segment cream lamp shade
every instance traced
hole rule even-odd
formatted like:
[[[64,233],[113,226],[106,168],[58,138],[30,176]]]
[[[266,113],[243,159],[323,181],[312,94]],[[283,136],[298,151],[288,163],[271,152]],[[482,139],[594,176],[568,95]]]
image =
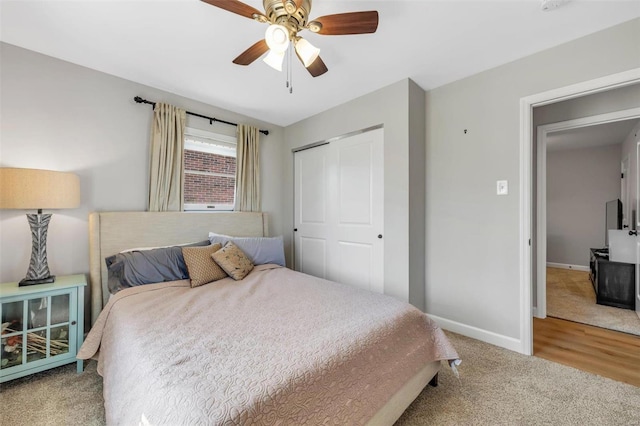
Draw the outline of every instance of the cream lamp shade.
[[[282,71],[282,67],[284,60],[285,54],[282,52],[278,52],[270,50],[267,56],[262,60],[267,64],[278,71]]]
[[[47,258],[46,243],[49,222],[52,214],[42,214],[42,209],[58,209],[77,208],[80,204],[80,190],[79,177],[72,173],[36,169],[14,168],[0,168],[0,209],[36,209],[38,214],[26,214],[31,229],[32,243],[32,252],[26,277],[19,282],[19,286],[42,284],[47,284],[55,281],[55,276],[50,274]]]
[[[305,67],[309,67],[317,58],[319,56],[320,50],[314,46],[309,42],[306,39],[300,38],[296,41],[295,49],[299,57],[302,61]]]
[[[265,33],[265,40],[270,50],[267,56],[262,60],[267,64],[278,71],[282,71],[282,66],[287,48],[290,41],[288,29],[282,25],[272,24],[267,29]]]
[[[73,173],[35,169],[15,168],[0,168],[0,209],[56,209],[77,208],[80,204],[80,188],[79,177]]]
[[[265,40],[269,48],[273,51],[281,53],[284,53],[287,49],[290,41],[289,32],[287,28],[281,25],[275,24],[271,24],[267,29],[265,33]]]

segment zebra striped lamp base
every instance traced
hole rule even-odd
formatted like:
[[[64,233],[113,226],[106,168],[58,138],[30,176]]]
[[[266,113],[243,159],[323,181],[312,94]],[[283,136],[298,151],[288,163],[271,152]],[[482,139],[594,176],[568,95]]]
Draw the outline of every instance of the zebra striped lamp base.
[[[26,277],[19,282],[19,286],[24,286],[49,283],[55,282],[55,276],[50,275],[47,258],[46,243],[48,229],[48,225],[52,215],[50,214],[42,214],[40,209],[38,214],[27,214],[26,216],[31,228],[32,242],[32,251],[29,266]]]

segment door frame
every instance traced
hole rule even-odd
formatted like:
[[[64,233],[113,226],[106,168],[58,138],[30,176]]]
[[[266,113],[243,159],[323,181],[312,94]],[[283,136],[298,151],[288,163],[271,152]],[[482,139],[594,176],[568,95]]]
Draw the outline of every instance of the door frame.
[[[621,196],[620,198],[623,204],[623,229],[628,228],[630,231],[635,226],[630,223],[631,219],[631,210],[628,208],[630,203],[629,184],[629,180],[630,158],[628,154],[622,157],[620,168],[621,172]]]
[[[546,189],[547,175],[547,169],[546,165],[548,137],[552,133],[631,119],[640,119],[640,107],[591,116],[538,126],[537,139],[537,189],[536,204],[537,210],[536,231],[536,267],[537,271],[536,294],[537,303],[533,310],[533,316],[542,319],[546,318],[546,278],[547,256],[547,222],[546,218],[547,206],[547,193]],[[583,269],[588,271],[588,266]]]
[[[636,187],[635,195],[636,197],[636,214],[635,223],[632,224],[631,229],[640,230],[640,136],[636,135],[635,141],[636,149],[636,176],[632,177],[635,179]],[[640,320],[640,239],[636,233],[636,259],[635,282],[635,291],[634,295],[636,306],[635,312]]]
[[[531,247],[532,237],[533,196],[532,192],[533,170],[532,164],[533,108],[562,101],[629,85],[640,82],[640,67],[630,70],[524,97],[520,99],[520,198],[519,202],[520,220],[519,232],[520,246],[519,260],[520,280],[520,352],[527,355],[532,355],[533,351],[532,261],[532,252]]]

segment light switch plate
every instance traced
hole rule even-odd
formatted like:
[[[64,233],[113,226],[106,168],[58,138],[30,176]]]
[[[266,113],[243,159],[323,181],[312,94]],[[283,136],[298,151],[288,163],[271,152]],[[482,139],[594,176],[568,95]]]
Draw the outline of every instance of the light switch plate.
[[[507,195],[508,193],[508,181],[506,180],[498,180],[497,183],[497,195]]]

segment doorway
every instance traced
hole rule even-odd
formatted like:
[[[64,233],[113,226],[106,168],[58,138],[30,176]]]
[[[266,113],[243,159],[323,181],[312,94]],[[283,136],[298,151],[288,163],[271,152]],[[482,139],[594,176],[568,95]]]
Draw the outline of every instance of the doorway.
[[[640,82],[640,69],[633,69],[628,71],[525,97],[520,100],[520,126],[521,130],[520,145],[520,276],[520,310],[521,316],[520,320],[521,352],[528,355],[533,355],[533,300],[535,277],[536,268],[533,267],[536,261],[534,225],[533,219],[536,214],[534,210],[533,186],[535,169],[533,165],[533,107],[548,105],[562,101],[632,85]]]
[[[630,203],[628,179],[624,180],[624,171],[618,183],[618,164],[623,170],[629,168],[629,153],[617,152],[615,145],[620,145],[640,119],[640,108],[635,108],[538,126],[537,130],[536,193],[536,269],[535,278],[536,288],[534,316],[542,319],[547,316],[547,267],[589,272],[589,248],[605,247],[606,238],[602,236],[606,233],[604,219],[605,203],[613,199],[622,198],[622,225],[629,222],[633,208]],[[567,185],[564,192],[559,194],[564,200],[549,204],[547,191],[548,159],[552,151],[563,160],[563,174],[556,173],[554,177],[565,179],[572,174],[581,174],[584,180],[577,185]],[[601,164],[594,164],[594,156],[602,155],[605,151],[609,155],[608,170],[602,170]],[[582,160],[580,166],[571,171],[571,158],[585,157],[585,151],[590,153],[591,158]],[[552,204],[556,214],[553,226],[549,227],[547,213]],[[559,270],[556,276],[570,280],[580,278],[580,274],[563,273]],[[556,249],[550,259],[547,251],[550,244]],[[557,219],[561,215],[570,215],[562,222]],[[548,241],[548,232],[555,236],[552,241]],[[606,148],[607,144],[614,145],[611,150]],[[558,165],[554,163],[554,170],[558,170]],[[584,170],[585,165],[592,170]],[[583,298],[575,298],[578,303]]]
[[[639,130],[640,108],[636,108],[544,125],[537,127],[537,257],[536,305],[534,316],[543,319],[547,316],[632,334],[640,337],[640,320],[630,308],[632,304],[629,292],[635,289],[634,259],[621,260],[617,249],[611,260],[607,252],[607,228],[618,230],[616,235],[629,243],[630,250],[635,250],[634,237],[627,234],[631,216],[636,207],[630,194],[630,170],[635,175],[636,164],[630,164],[630,157],[635,156],[636,146],[634,135]],[[626,280],[609,285],[604,282],[615,279]],[[605,271],[617,271],[615,277]],[[604,271],[598,274],[598,264]]]

